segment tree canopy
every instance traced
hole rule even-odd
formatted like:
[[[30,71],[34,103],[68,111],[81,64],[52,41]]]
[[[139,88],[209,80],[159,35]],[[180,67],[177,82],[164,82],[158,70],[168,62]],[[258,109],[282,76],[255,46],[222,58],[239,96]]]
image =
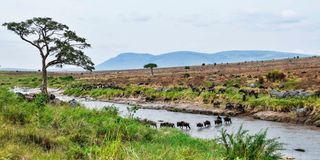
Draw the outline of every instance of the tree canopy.
[[[47,68],[52,66],[56,66],[61,67],[64,65],[75,65],[81,67],[86,70],[92,71],[94,68],[94,64],[89,57],[84,54],[83,50],[92,46],[88,43],[87,43],[85,38],[79,37],[74,31],[70,30],[68,26],[55,21],[51,18],[47,18],[35,17],[35,18],[20,22],[11,22],[2,24],[9,30],[12,31],[20,37],[24,41],[30,44],[38,50],[40,55],[42,59],[42,84],[41,89],[43,93],[47,94]]]
[[[86,42],[86,39],[78,36],[75,32],[70,30],[68,26],[55,21],[50,18],[45,18],[38,17],[20,22],[14,22],[4,23],[3,26],[7,27],[7,29],[12,31],[17,34],[20,38],[33,46],[38,50],[43,60],[51,59],[42,67],[48,68],[55,65],[61,67],[64,65],[75,65],[83,68],[90,71],[94,69],[94,65],[90,58],[84,54],[82,50],[91,46],[90,44]]]
[[[151,63],[144,65],[144,68],[157,68],[157,64]]]

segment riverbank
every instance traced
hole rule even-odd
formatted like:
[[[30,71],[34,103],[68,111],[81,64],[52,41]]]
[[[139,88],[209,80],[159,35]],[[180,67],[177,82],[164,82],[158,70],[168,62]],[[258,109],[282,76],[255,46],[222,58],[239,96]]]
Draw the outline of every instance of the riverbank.
[[[140,98],[118,98],[108,99],[98,98],[98,100],[115,103],[122,104],[127,104],[139,107],[139,108],[146,109],[165,110],[174,112],[191,113],[195,114],[214,115],[220,115],[224,116],[226,115],[230,116],[245,117],[251,117],[255,119],[278,122],[287,123],[300,124],[313,126],[320,127],[320,120],[314,121],[315,118],[314,115],[316,111],[308,110],[302,110],[294,112],[278,112],[274,111],[262,110],[261,107],[258,109],[254,109],[244,105],[244,110],[240,111],[235,108],[230,110],[224,109],[218,106],[214,108],[215,107],[208,107],[208,105],[198,104],[193,103],[189,102],[166,102],[156,101],[148,102],[144,100],[146,99]],[[234,107],[240,104],[232,104]]]

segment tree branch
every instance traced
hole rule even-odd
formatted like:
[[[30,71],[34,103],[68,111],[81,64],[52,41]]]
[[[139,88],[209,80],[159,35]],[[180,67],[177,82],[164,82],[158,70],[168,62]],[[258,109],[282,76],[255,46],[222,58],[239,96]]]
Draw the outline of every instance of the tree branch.
[[[37,48],[40,52],[41,56],[44,57],[43,51],[42,51],[41,47],[37,45],[31,41],[27,39],[21,34],[19,34],[21,39],[32,45]]]
[[[61,60],[55,59],[57,60],[50,61],[45,67],[47,68],[51,66],[63,63],[63,61]]]

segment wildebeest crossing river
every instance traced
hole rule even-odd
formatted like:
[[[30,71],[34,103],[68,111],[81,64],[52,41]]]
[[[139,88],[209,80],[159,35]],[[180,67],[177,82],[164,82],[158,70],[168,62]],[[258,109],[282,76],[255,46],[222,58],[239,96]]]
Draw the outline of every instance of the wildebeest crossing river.
[[[175,123],[179,121],[185,121],[191,124],[191,130],[182,130],[194,137],[208,139],[219,138],[221,129],[224,128],[229,132],[236,132],[241,125],[252,134],[256,133],[264,129],[268,129],[268,137],[272,138],[279,137],[279,141],[285,144],[285,150],[280,152],[286,155],[294,157],[295,159],[304,160],[320,160],[320,129],[306,126],[283,123],[272,122],[259,120],[254,120],[250,118],[242,118],[232,117],[232,125],[223,125],[219,127],[214,127],[214,121],[216,116],[196,114],[173,112],[162,110],[140,109],[133,115],[141,119],[146,119],[158,122],[158,128],[161,121]],[[100,109],[107,106],[113,106],[119,109],[120,116],[127,116],[129,112],[128,112],[127,108],[132,106],[121,104],[117,104],[90,99],[71,97],[73,96],[66,96],[57,90],[51,90],[51,93],[55,94],[57,98],[63,101],[69,101],[74,99],[88,108],[95,109]],[[212,126],[210,127],[200,129],[196,127],[197,123],[206,121],[207,120],[211,121]],[[14,92],[29,93],[38,92],[38,89],[15,88]],[[305,152],[296,151],[295,149],[303,149]]]

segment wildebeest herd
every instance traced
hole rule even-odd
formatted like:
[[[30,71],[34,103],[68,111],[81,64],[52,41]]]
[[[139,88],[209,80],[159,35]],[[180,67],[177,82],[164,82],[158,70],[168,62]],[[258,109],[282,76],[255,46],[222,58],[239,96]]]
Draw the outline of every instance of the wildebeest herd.
[[[189,130],[191,129],[190,123],[189,123],[185,121],[180,121],[175,123],[177,124],[170,122],[165,122],[161,120],[158,121],[160,128],[166,127],[173,128],[177,127],[178,128]],[[214,119],[214,125],[217,127],[222,125],[224,121],[225,125],[228,125],[232,124],[232,121],[230,117],[228,116],[223,117],[223,118],[218,115],[216,119],[215,121]],[[201,122],[196,123],[196,127],[200,129],[205,128],[207,128],[211,126],[211,122],[209,120],[205,120],[207,121]],[[149,125],[149,126],[157,128],[157,122],[150,120],[144,119],[139,121],[143,123],[144,124]]]

